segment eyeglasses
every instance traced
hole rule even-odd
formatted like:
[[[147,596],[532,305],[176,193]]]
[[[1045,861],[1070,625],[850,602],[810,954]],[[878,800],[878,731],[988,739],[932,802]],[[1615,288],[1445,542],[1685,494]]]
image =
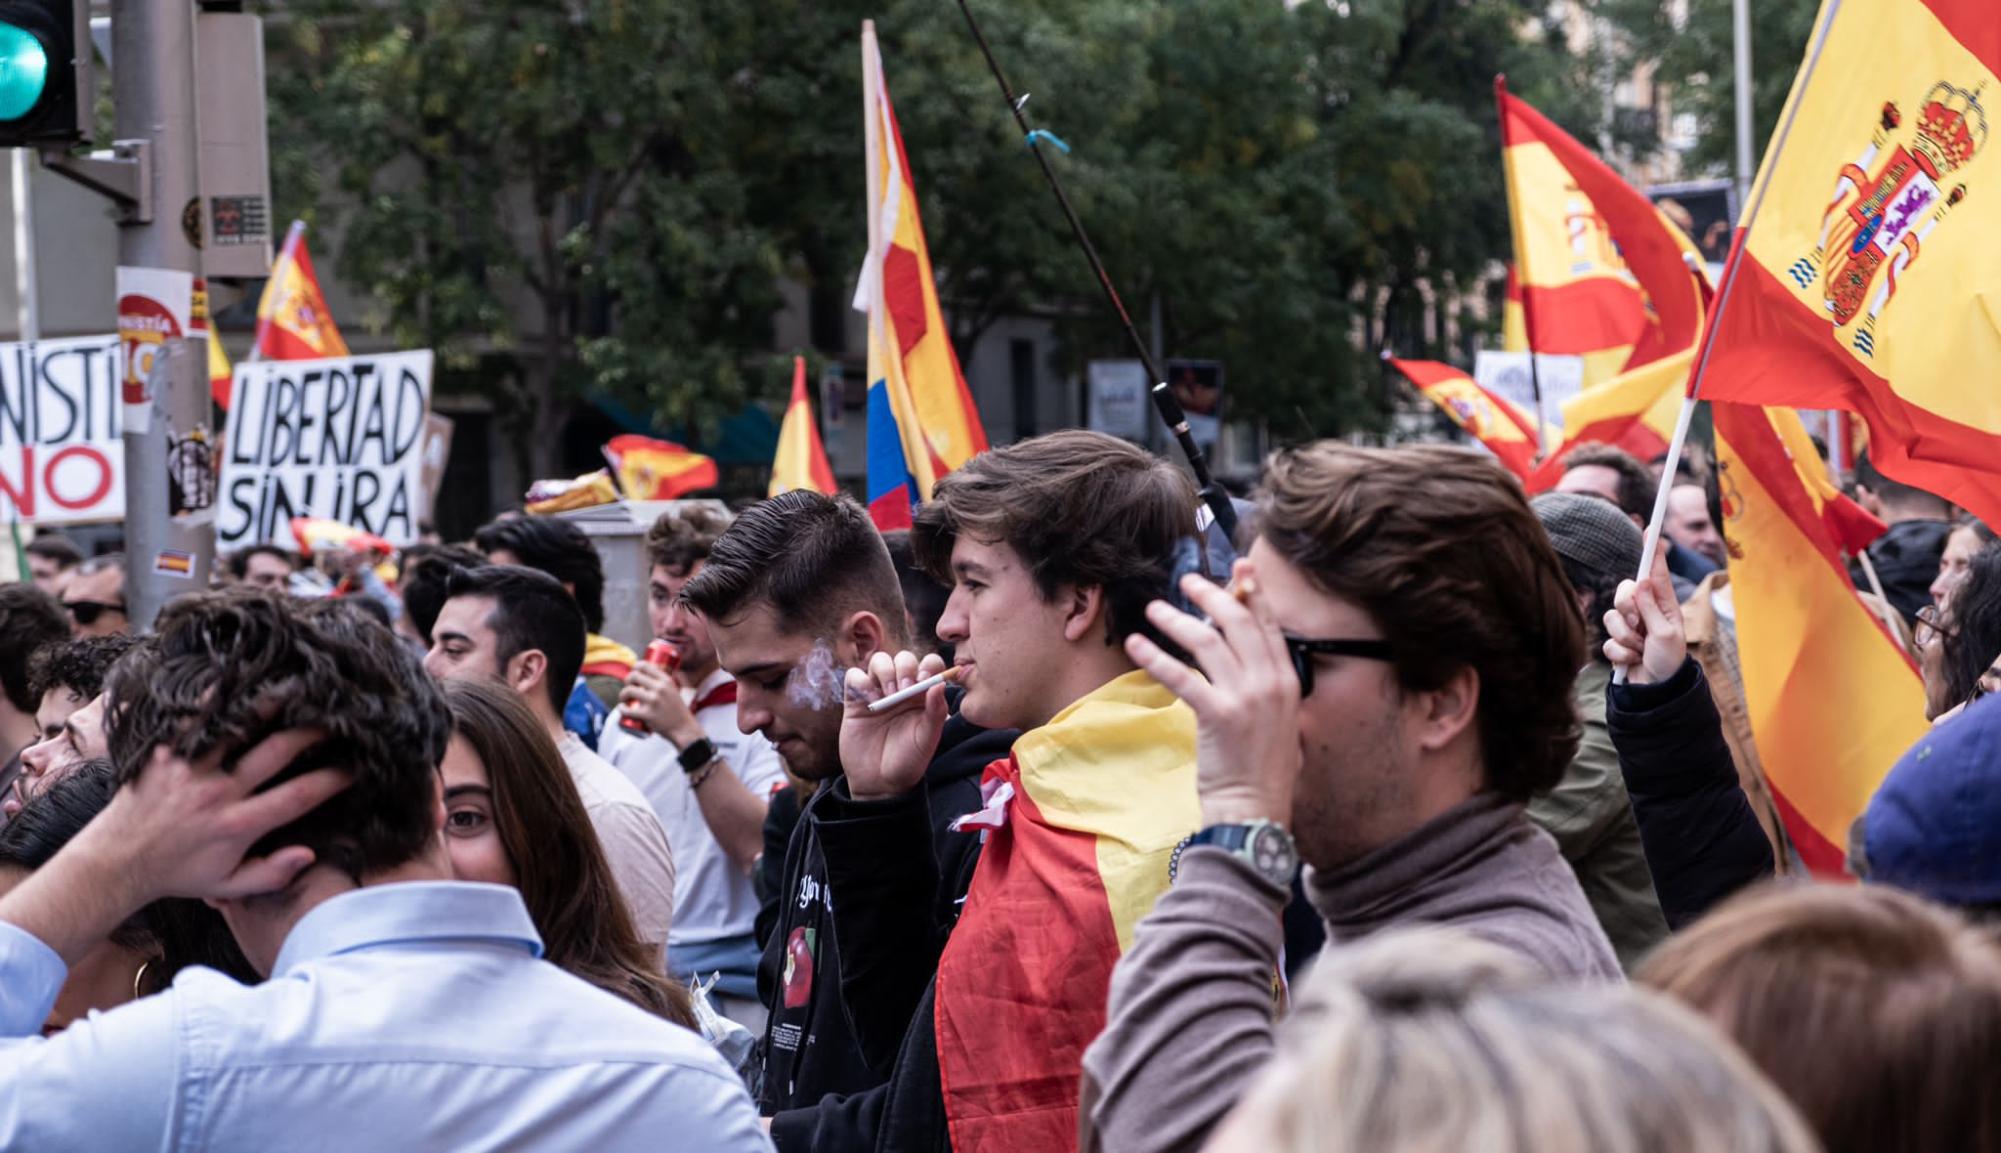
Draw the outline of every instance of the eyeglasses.
[[[63,602],[63,606],[78,624],[86,626],[93,624],[106,611],[126,614],[127,608],[124,602],[104,602],[84,600]]]
[[[1376,639],[1308,639],[1285,635],[1284,640],[1300,684],[1300,696],[1302,700],[1311,695],[1314,687],[1314,657],[1319,656],[1341,656],[1387,662],[1393,660],[1393,651],[1388,641]]]
[[[1915,632],[1915,639],[1920,644],[1928,643],[1934,636],[1945,641],[1956,637],[1957,630],[1943,621],[1943,613],[1936,604],[1924,605],[1917,614],[1918,627]]]

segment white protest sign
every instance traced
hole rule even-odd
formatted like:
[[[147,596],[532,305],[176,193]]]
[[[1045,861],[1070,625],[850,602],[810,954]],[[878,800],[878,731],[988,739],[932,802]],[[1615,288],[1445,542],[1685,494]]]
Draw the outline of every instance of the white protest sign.
[[[377,535],[396,545],[415,542],[423,506],[423,453],[434,356],[427,350],[318,360],[250,362],[236,366],[216,525],[218,546],[227,549],[257,543],[290,541],[290,519],[301,516],[331,519]]]
[[[1088,428],[1128,440],[1144,442],[1149,428],[1149,382],[1142,362],[1135,360],[1093,360],[1086,365],[1089,388]]]
[[[120,434],[120,342],[116,335],[0,345],[0,520],[42,525],[119,520],[124,516],[124,452]]]
[[[1482,387],[1512,402],[1532,416],[1536,413],[1535,386],[1539,381],[1543,405],[1543,414],[1552,433],[1562,430],[1562,404],[1581,392],[1584,360],[1577,356],[1538,354],[1535,358],[1535,377],[1531,376],[1528,353],[1482,350],[1476,353],[1475,379]]]

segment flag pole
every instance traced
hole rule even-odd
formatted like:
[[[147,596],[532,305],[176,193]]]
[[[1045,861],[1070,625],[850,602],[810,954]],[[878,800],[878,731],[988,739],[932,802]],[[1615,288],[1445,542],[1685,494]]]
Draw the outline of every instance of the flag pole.
[[[1645,531],[1641,566],[1635,578],[1643,583],[1650,577],[1666,512],[1668,497],[1684,446],[1687,431],[1714,346],[1713,337],[1733,295],[1744,250],[1770,184],[1776,158],[1782,153],[1799,111],[1799,95],[1804,92],[1820,59],[1843,0],[1827,0],[1808,55],[1794,86],[1794,95],[1772,142],[1725,267],[1722,284],[1716,291],[1714,310],[1705,319],[1700,351],[1696,360],[1661,475],[1651,519]],[[1625,669],[1614,671],[1614,683],[1626,684]]]
[[[1864,547],[1853,554],[1863,571],[1876,602],[1874,608],[1892,642],[1907,656],[1911,655],[1903,641],[1903,635],[1898,626],[1894,608],[1890,604],[1883,586],[1867,551]]]
[[[1209,509],[1217,526],[1233,543],[1238,518],[1227,494],[1211,473],[1206,455],[1192,436],[1186,415],[1168,387],[1167,380],[1138,331],[1083,226],[1042,146],[1051,141],[1066,152],[1070,149],[1050,132],[1031,128],[1023,111],[1030,94],[1015,95],[966,0],[958,0],[959,8],[1008,105],[1014,119],[1057,200],[1070,229],[1153,384],[1150,392],[1157,411],[1176,439],[1196,480],[1199,497]]]
[[[1535,334],[1534,311],[1530,303],[1530,285],[1518,195],[1507,159],[1507,151],[1511,144],[1506,106],[1507,89],[1505,75],[1497,74],[1494,84],[1498,122],[1503,154],[1504,185],[1510,206],[1509,214],[1513,247],[1515,251],[1516,282],[1520,291],[1532,392],[1537,418],[1537,464],[1549,453],[1547,416],[1539,377],[1538,344]]]

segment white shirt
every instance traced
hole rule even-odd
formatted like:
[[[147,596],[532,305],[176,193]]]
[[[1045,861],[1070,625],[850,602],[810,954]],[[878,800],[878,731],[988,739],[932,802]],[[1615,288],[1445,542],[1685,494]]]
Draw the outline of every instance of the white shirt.
[[[703,1039],[539,960],[541,942],[515,889],[450,881],[368,886],[321,902],[291,928],[268,981],[249,987],[204,967],[184,970],[169,990],[81,1020],[46,1041],[36,1035],[68,974],[60,958],[31,933],[0,925],[0,1149],[49,1153],[148,1150],[213,1153],[340,1150],[705,1151],[769,1151],[752,1103],[739,1080]]]
[[[665,829],[645,796],[628,778],[587,747],[573,734],[565,732],[559,746],[641,940],[660,948],[663,964],[675,913],[676,864]]]
[[[750,935],[759,904],[748,871],[732,860],[713,835],[678,760],[679,752],[666,737],[628,733],[619,723],[621,712],[614,710],[600,737],[600,754],[631,779],[651,804],[675,849],[679,873],[674,891],[675,915],[670,944],[696,944]],[[739,731],[735,703],[704,707],[694,715],[726,766],[755,797],[767,799],[787,782],[776,747],[760,736]],[[719,668],[693,690],[682,688],[683,699],[693,703],[733,679]]]

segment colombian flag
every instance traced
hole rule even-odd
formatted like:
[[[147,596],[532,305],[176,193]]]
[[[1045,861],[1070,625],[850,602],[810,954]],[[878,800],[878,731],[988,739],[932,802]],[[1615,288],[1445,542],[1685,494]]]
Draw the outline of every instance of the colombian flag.
[[[718,473],[713,459],[673,443],[637,435],[626,434],[612,438],[602,449],[627,500],[672,500],[690,492],[715,486],[718,482]]]
[[[958,1153],[999,1153],[1076,1147],[1082,1054],[1103,1027],[1111,972],[1141,919],[1165,890],[1173,847],[1201,825],[1195,783],[1195,717],[1190,710],[1143,671],[1113,680],[1018,739],[1010,755],[985,770],[989,809],[963,822],[991,826],[958,922],[941,956],[935,984],[935,1025],[943,1094],[952,1147]],[[1004,803],[1004,818],[989,816]]]
[[[1409,361],[1390,358],[1389,364],[1413,383],[1425,397],[1437,404],[1461,428],[1491,451],[1510,472],[1525,479],[1534,465],[1537,443],[1536,420],[1511,402],[1484,389],[1466,373],[1440,362]]]
[[[321,359],[349,356],[349,351],[328,311],[306,246],[304,221],[293,221],[260,299],[257,311],[255,357],[273,360]]]
[[[1715,402],[1714,420],[1741,668],[1749,720],[1759,757],[1788,835],[1811,871],[1830,878],[1844,875],[1847,832],[1891,766],[1926,730],[1922,684],[1909,660],[1855,591],[1840,553],[1858,551],[1883,530],[1882,524],[1839,493],[1828,478],[1795,411]]]
[[[936,479],[988,448],[985,435],[950,342],[939,303],[910,170],[884,77],[872,21],[865,21],[862,34],[869,247],[853,307],[868,314],[867,496],[872,518],[884,530],[910,526],[910,506],[929,497]]]
[[[796,489],[806,489],[832,495],[837,489],[821,440],[809,399],[804,357],[795,357],[791,398],[782,423],[767,496],[774,496]]]
[[[1765,159],[1709,340],[1709,361],[1701,386],[1704,399],[1856,411],[1869,425],[1872,462],[1894,478],[1934,491],[1996,524],[2001,521],[2001,351],[1995,301],[2001,298],[2001,158],[1990,142],[1990,108],[2001,96],[2001,16],[1992,0],[1824,0],[1813,39]]]
[[[1700,333],[1703,313],[1698,283],[1682,256],[1697,249],[1650,201],[1573,138],[1506,90],[1504,79],[1495,80],[1516,257],[1510,302],[1519,299],[1522,341],[1538,353],[1582,356],[1586,388],[1694,345]]]

